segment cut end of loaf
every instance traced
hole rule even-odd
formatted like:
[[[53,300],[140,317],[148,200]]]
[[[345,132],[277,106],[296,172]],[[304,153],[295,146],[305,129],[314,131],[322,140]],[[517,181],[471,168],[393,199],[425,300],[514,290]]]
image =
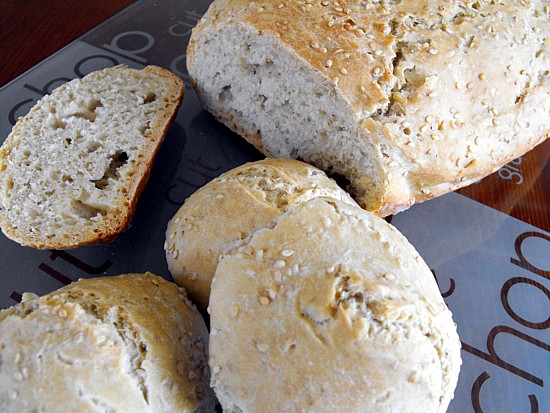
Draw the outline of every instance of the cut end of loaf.
[[[238,0],[216,0],[194,30],[189,44],[187,64],[195,88],[205,107],[224,123],[268,156],[298,158],[315,165],[331,175],[343,176],[350,183],[347,188],[361,206],[380,215],[386,215],[476,182],[548,138],[549,130],[549,44],[544,38],[548,25],[545,1],[454,2],[436,1],[400,2],[347,2],[346,7],[330,2],[284,3],[268,0],[259,4]]]
[[[24,245],[48,249],[66,249],[88,244],[111,242],[126,228],[132,218],[138,198],[148,179],[154,158],[182,99],[183,85],[180,79],[163,69],[152,66],[140,71],[122,66],[115,66],[67,83],[41,99],[24,118],[19,119],[0,151],[0,224],[4,233],[10,238]]]
[[[269,36],[258,31],[251,26],[222,25],[215,31],[206,31],[192,40],[188,53],[188,69],[196,91],[205,108],[234,131],[238,133],[269,157],[303,159],[328,173],[346,177],[356,198],[368,203],[375,202],[370,207],[374,209],[384,190],[378,149],[358,133],[356,119],[345,115],[353,110],[350,103],[330,81],[317,72],[303,59]]]

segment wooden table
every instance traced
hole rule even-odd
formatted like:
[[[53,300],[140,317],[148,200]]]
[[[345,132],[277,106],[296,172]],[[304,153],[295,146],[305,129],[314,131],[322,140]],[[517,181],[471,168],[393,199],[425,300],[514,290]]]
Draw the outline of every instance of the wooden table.
[[[0,63],[0,87],[7,83],[66,45],[134,2],[136,0],[94,0],[90,1],[74,0],[24,0],[0,0]]]
[[[0,86],[15,78],[61,48],[134,2],[134,0],[95,0],[91,1],[71,0],[50,0],[46,2],[39,0],[0,0],[0,40],[1,44],[0,53]],[[477,184],[460,190],[460,193],[545,230],[550,231],[550,164],[550,140],[534,150]]]

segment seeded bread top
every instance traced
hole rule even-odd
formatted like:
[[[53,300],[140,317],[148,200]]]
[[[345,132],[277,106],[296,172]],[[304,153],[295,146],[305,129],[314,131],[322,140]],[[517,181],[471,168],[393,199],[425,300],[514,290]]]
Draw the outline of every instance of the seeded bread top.
[[[429,269],[415,250],[397,230],[383,220],[358,207],[331,198],[316,198],[293,206],[269,226],[255,232],[239,246],[223,254],[213,280],[209,311],[211,316],[210,360],[213,387],[225,411],[240,412],[259,412],[266,404],[272,411],[357,412],[445,412],[456,386],[460,365],[460,345],[454,323]]]
[[[400,1],[396,2],[315,0],[294,2],[275,0],[253,3],[243,0],[216,0],[193,33],[188,52],[189,71],[200,96],[209,110],[270,157],[297,157],[350,179],[350,190],[361,205],[383,216],[476,181],[546,139],[550,132],[550,55],[548,3],[544,1]],[[223,73],[241,70],[241,75],[226,80]],[[299,80],[308,82],[308,88],[300,89]],[[227,52],[214,54],[218,47]]]
[[[200,313],[176,285],[150,273],[84,279],[41,297],[30,297],[26,293],[24,301],[0,313],[0,358],[3,362],[0,371],[0,410],[6,412],[39,411],[58,412],[68,408],[72,411],[87,412],[101,411],[166,413],[171,412],[210,412],[214,410],[215,398],[209,387],[209,373],[207,364],[208,331]]]
[[[294,160],[284,159],[267,159],[244,164],[225,173],[210,182],[189,197],[167,225],[165,249],[168,266],[176,283],[185,288],[191,298],[205,309],[208,305],[210,292],[210,284],[217,266],[219,256],[233,244],[250,235],[253,231],[268,225],[274,219],[293,205],[320,196],[335,198],[356,205],[352,198],[322,171],[308,164]]]

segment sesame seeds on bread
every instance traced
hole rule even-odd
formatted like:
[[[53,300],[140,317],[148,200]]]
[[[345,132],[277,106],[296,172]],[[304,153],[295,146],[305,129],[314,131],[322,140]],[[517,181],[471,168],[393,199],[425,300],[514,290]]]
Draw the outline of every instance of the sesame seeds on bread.
[[[154,66],[139,70],[121,66],[114,66],[66,83],[41,99],[25,117],[19,119],[0,150],[0,227],[7,237],[23,245],[44,249],[67,249],[89,244],[110,242],[126,229],[134,213],[138,199],[148,180],[155,156],[182,100],[184,85],[179,78],[167,70]]]
[[[349,181],[348,189],[361,206],[383,216],[405,209],[412,205],[475,182],[544,141],[550,133],[550,55],[548,6],[546,1],[407,1],[393,2],[367,1],[291,1],[269,0],[260,3],[241,0],[215,0],[195,28],[188,48],[187,61],[190,77],[203,105],[220,120],[268,156],[301,159]]]
[[[67,411],[90,412],[205,413],[214,411],[215,398],[209,386],[210,375],[207,364],[208,332],[201,314],[176,285],[150,273],[84,279],[41,297],[26,296],[27,300],[0,312],[0,412],[58,412]]]
[[[238,246],[222,255],[212,283],[209,310],[211,319],[210,352],[211,382],[224,411],[246,413],[270,411],[275,412],[401,412],[444,413],[453,395],[460,368],[460,344],[454,323],[430,270],[414,249],[398,231],[382,219],[360,208],[335,199],[316,198],[306,202],[295,204],[268,226],[255,232]]]
[[[184,287],[192,300],[205,309],[208,305],[210,290],[210,284],[215,272],[219,256],[234,243],[248,236],[254,231],[267,225],[275,218],[294,204],[320,196],[331,197],[356,205],[352,198],[322,171],[304,162],[286,159],[265,159],[260,161],[247,163],[231,170],[211,181],[189,197],[167,225],[165,247],[167,263],[172,276],[177,284]]]

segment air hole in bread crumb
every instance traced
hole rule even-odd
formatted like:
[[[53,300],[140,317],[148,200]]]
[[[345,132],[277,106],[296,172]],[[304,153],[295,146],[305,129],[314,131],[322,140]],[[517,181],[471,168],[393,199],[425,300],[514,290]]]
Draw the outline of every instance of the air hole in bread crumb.
[[[71,208],[72,212],[78,215],[83,218],[88,219],[100,215],[106,215],[106,211],[86,204],[79,200],[71,200]]]
[[[144,104],[150,103],[154,102],[157,98],[156,94],[152,92],[151,92],[149,93],[148,93],[144,100]]]
[[[109,179],[117,180],[120,176],[118,171],[122,166],[126,164],[128,160],[128,156],[126,152],[121,150],[117,150],[114,154],[110,156],[111,161],[107,169],[101,179],[97,180],[92,180],[96,188],[102,190],[106,188],[109,184]]]
[[[233,99],[233,96],[231,92],[231,86],[226,84],[218,94],[218,99],[223,102],[230,101]]]
[[[150,121],[147,121],[146,124],[141,126],[139,130],[140,134],[144,136],[148,135],[151,129],[150,127],[151,123]]]

